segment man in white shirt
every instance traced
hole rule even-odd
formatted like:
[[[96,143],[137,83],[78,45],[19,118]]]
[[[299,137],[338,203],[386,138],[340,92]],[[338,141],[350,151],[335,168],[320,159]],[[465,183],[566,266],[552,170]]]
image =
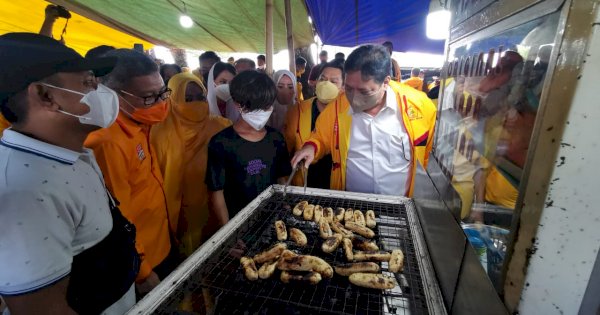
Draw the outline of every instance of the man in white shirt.
[[[0,144],[0,270],[0,295],[5,301],[11,314],[59,314],[90,313],[123,314],[135,303],[134,281],[139,268],[139,257],[135,249],[135,227],[125,220],[105,188],[101,172],[91,150],[83,148],[83,143],[89,133],[114,122],[118,113],[118,100],[115,92],[101,85],[97,87],[92,71],[110,71],[116,62],[113,58],[83,58],[73,50],[48,37],[29,33],[8,33],[0,37],[0,111],[13,126],[4,131]]]
[[[345,63],[345,92],[332,101],[318,117],[314,131],[302,148],[296,152],[292,160],[293,167],[303,159],[306,166],[328,154],[332,155],[333,164],[330,180],[330,189],[381,194],[411,196],[417,161],[426,166],[432,144],[436,113],[436,108],[426,95],[407,86],[391,80],[389,72],[391,62],[389,52],[381,45],[362,45],[351,53]]]
[[[377,114],[373,115],[363,111],[355,112],[351,107],[349,112],[353,118],[346,172],[346,190],[350,191],[391,195],[407,195],[407,191],[411,160],[411,146],[408,134],[399,119],[399,107],[393,90],[388,86],[385,90],[385,104]]]

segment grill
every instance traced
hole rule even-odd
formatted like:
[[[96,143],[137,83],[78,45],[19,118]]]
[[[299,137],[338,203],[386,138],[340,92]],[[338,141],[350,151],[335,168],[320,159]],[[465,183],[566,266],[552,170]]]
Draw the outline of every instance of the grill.
[[[439,289],[435,280],[411,200],[406,198],[352,193],[307,188],[307,194],[300,194],[304,190],[292,187],[284,198],[281,186],[275,185],[265,191],[189,258],[155,289],[131,310],[129,314],[169,314],[180,313],[181,301],[187,298],[197,307],[204,307],[204,301],[210,304],[215,314],[445,314]],[[252,256],[268,248],[277,241],[273,225],[276,220],[284,220],[288,228],[295,227],[303,231],[308,239],[308,246],[300,248],[287,240],[288,248],[302,253],[321,257],[332,266],[347,262],[341,249],[331,254],[322,253],[317,224],[297,219],[291,213],[291,207],[304,199],[312,204],[335,208],[340,207],[375,211],[377,225],[375,229],[377,245],[383,250],[402,249],[405,255],[404,272],[396,274],[388,272],[386,262],[380,263],[383,274],[395,277],[399,285],[392,290],[376,290],[358,287],[350,284],[347,278],[336,275],[331,279],[324,279],[316,286],[296,283],[285,284],[280,281],[277,273],[267,280],[248,281],[243,274],[239,261],[233,254],[237,249],[244,249],[246,256]]]

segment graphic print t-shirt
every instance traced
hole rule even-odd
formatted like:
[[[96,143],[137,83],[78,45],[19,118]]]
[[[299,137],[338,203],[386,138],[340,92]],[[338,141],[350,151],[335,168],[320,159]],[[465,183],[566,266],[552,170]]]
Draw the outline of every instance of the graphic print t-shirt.
[[[282,134],[270,127],[265,127],[267,132],[264,138],[257,142],[248,141],[239,136],[232,126],[223,130],[212,138],[208,147],[208,160],[206,178],[208,189],[212,191],[224,190],[224,196],[231,220],[239,211],[269,186],[277,183],[278,178],[288,176],[291,172],[290,158]]]

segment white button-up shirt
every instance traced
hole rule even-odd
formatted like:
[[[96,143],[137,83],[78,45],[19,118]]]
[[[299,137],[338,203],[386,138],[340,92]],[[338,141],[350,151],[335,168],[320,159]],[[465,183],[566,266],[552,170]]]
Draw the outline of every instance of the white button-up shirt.
[[[113,222],[109,206],[109,201],[102,178],[102,174],[91,150],[86,149],[83,153],[76,152],[37,140],[7,128],[0,142],[0,295],[12,295],[25,294],[48,286],[60,280],[69,274],[74,256],[97,244],[111,232]],[[135,302],[135,293],[132,287],[127,294],[104,312],[108,314],[121,314],[128,310]]]
[[[378,114],[373,116],[363,112],[354,113],[351,107],[349,112],[353,117],[351,127],[351,132],[346,172],[346,191],[394,195],[407,195],[409,186],[409,173],[411,169],[411,149],[409,137],[401,121],[402,117],[398,105],[396,95],[389,86],[386,92],[386,104]]]

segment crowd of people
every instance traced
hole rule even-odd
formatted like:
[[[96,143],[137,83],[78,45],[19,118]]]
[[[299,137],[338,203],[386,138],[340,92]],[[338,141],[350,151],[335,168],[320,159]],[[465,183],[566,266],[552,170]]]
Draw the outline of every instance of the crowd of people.
[[[348,57],[338,54],[330,60],[326,51],[320,52],[320,63],[310,70],[307,83],[316,95],[304,99],[298,78],[304,75],[307,60],[298,56],[295,73],[283,69],[267,75],[264,58],[222,61],[214,51],[201,54],[199,68],[192,71],[176,65],[158,65],[150,56],[135,50],[103,46],[92,49],[84,57],[58,41],[40,34],[11,33],[0,36],[0,105],[3,135],[0,144],[0,204],[0,295],[11,314],[27,314],[40,312],[122,314],[167,277],[180,263],[270,185],[284,183],[294,167],[304,167],[308,173],[306,186],[358,192],[411,196],[417,162],[426,165],[433,138],[436,108],[426,94],[400,81],[400,67],[390,56],[391,44],[358,46]],[[304,185],[302,176],[292,178],[293,185]]]

